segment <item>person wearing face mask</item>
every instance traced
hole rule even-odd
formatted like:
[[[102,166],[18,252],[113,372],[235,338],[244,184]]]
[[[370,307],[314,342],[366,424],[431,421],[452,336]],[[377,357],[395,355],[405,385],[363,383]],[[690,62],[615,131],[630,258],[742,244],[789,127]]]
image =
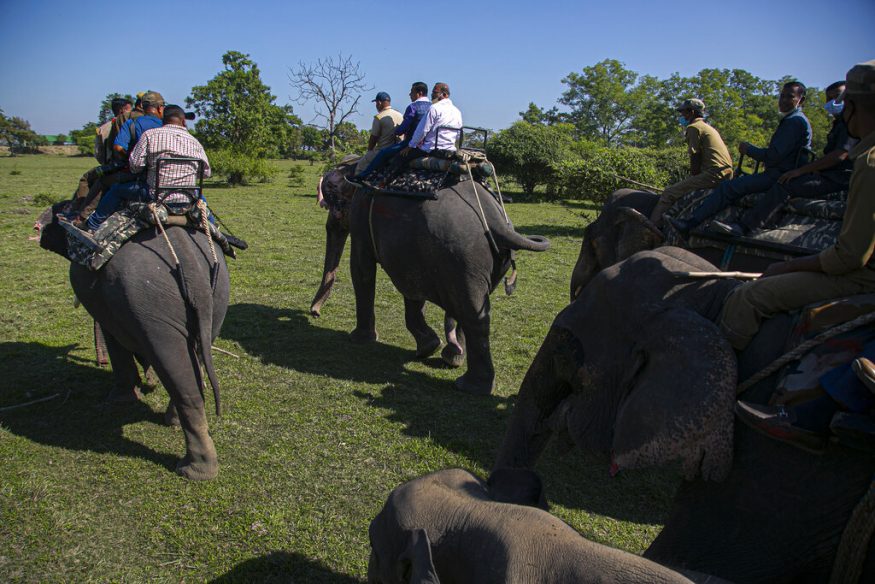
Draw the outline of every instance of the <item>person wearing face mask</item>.
[[[701,201],[688,220],[670,219],[671,225],[685,236],[694,228],[747,194],[767,192],[783,174],[798,167],[804,149],[810,149],[812,133],[810,123],[802,111],[806,90],[805,85],[797,81],[791,81],[783,85],[778,101],[779,115],[781,119],[766,148],[757,147],[745,142],[740,143],[738,148],[740,153],[764,164],[766,170],[757,174],[740,176],[723,182]]]
[[[841,231],[835,244],[819,254],[770,265],[761,279],[735,288],[723,306],[719,326],[735,348],[742,349],[759,327],[760,320],[778,312],[797,309],[811,303],[845,296],[875,292],[875,195],[875,59],[855,66],[847,73],[842,114],[849,136],[860,141],[848,154],[853,166]],[[796,406],[769,406],[738,402],[736,411],[743,422],[766,434],[799,446],[810,446],[818,440],[825,442],[835,411],[869,412],[875,405],[875,396],[865,388],[873,373],[865,362],[835,368],[819,379],[824,393],[819,399]],[[848,383],[854,372],[864,380],[860,384]],[[871,359],[874,352],[868,344],[861,355]]]
[[[656,206],[649,217],[657,226],[662,227],[662,215],[677,200],[686,194],[696,190],[714,188],[722,181],[732,177],[732,162],[731,157],[718,131],[704,121],[705,104],[701,99],[685,99],[676,109],[679,114],[678,122],[683,126],[690,159],[690,176],[664,189]]]
[[[828,135],[823,157],[799,168],[790,170],[781,175],[776,183],[758,200],[756,205],[745,212],[737,223],[724,223],[716,220],[711,223],[712,230],[738,236],[746,235],[763,227],[790,198],[803,198],[816,199],[831,193],[847,190],[853,166],[847,155],[858,141],[848,136],[847,128],[841,116],[844,103],[840,101],[840,96],[845,88],[845,81],[839,81],[828,86],[825,91],[827,101],[823,107],[834,119],[831,129]]]

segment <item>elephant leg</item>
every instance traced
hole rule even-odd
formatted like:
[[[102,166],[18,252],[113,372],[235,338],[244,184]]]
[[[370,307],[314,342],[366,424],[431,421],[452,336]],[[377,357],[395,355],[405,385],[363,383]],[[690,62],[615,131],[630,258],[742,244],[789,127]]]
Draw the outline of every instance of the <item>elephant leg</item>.
[[[376,272],[376,262],[371,251],[366,246],[370,245],[370,241],[362,242],[354,237],[351,243],[351,274],[356,300],[356,327],[350,334],[352,341],[361,343],[374,341],[378,339],[375,323],[374,304],[375,300]]]
[[[108,354],[113,368],[113,387],[106,399],[111,402],[121,403],[141,400],[143,396],[139,388],[140,380],[133,353],[124,348],[112,335],[104,331],[103,336]]]
[[[488,395],[493,391],[495,374],[492,361],[489,336],[490,328],[490,306],[488,296],[482,309],[475,319],[460,321],[466,338],[468,353],[467,360],[468,368],[465,374],[458,378],[455,383],[456,388],[467,393],[479,395]]]
[[[143,374],[143,378],[139,385],[143,388],[149,388],[151,390],[157,388],[159,381],[153,367],[149,363],[141,354],[135,354],[136,360],[142,368]]]
[[[168,403],[164,416],[164,423],[168,426],[172,427],[177,428],[181,427],[180,417],[177,409],[171,398],[171,400]]]
[[[155,355],[149,355],[149,359],[154,365],[159,378],[170,396],[171,405],[175,405],[186,442],[186,454],[177,464],[176,471],[184,477],[193,480],[206,480],[214,478],[218,473],[218,458],[213,441],[209,434],[203,399],[200,389],[201,378],[198,371],[199,363],[193,349],[183,338],[180,342],[164,343],[152,347]]]
[[[440,339],[436,333],[427,324],[424,317],[425,305],[425,301],[412,300],[404,298],[405,312],[405,321],[408,331],[414,336],[417,346],[416,357],[422,359],[429,357],[440,347],[441,343]]]
[[[460,367],[464,363],[465,355],[465,339],[464,334],[461,328],[457,326],[457,321],[448,315],[445,315],[444,327],[447,344],[442,351],[441,357],[444,362],[451,367],[456,368]]]
[[[310,312],[313,317],[319,317],[321,313],[321,307],[331,294],[336,278],[336,274],[349,233],[348,229],[344,228],[340,220],[329,211],[326,223],[326,245],[322,281],[311,303]]]

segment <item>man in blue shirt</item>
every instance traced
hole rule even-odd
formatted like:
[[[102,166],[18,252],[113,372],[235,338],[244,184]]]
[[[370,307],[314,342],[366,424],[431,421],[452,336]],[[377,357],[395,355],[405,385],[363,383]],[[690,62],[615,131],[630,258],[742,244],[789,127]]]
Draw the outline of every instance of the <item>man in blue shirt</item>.
[[[380,150],[368,166],[360,173],[348,180],[355,182],[362,180],[375,170],[381,167],[402,150],[409,145],[410,140],[420,121],[424,118],[431,106],[431,102],[428,98],[428,86],[423,82],[417,82],[412,85],[410,93],[411,102],[404,112],[402,121],[395,129],[396,136],[404,136],[403,140],[396,144],[387,147]]]
[[[142,134],[146,130],[162,126],[162,120],[165,101],[159,92],[148,91],[141,98],[144,115],[127,120],[119,131],[114,142],[113,149],[125,159],[131,151]]]
[[[781,120],[771,139],[767,148],[760,148],[745,142],[739,144],[739,152],[765,164],[765,170],[761,173],[750,175],[743,175],[721,183],[708,195],[704,198],[688,220],[669,219],[669,221],[681,234],[686,235],[694,228],[747,194],[764,192],[769,190],[783,174],[796,168],[806,161],[802,154],[804,149],[810,149],[812,132],[810,123],[802,111],[806,89],[804,85],[796,80],[783,85],[778,102]]]

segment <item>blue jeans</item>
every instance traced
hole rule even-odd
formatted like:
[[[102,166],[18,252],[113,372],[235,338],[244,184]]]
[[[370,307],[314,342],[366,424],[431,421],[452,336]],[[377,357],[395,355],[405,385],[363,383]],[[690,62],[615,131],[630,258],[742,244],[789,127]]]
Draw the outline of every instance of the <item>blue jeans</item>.
[[[88,219],[87,226],[93,231],[97,229],[108,217],[118,210],[123,201],[145,201],[149,199],[149,194],[148,187],[144,182],[138,181],[114,184],[102,197],[95,210]]]
[[[769,169],[761,173],[750,175],[743,175],[734,179],[721,182],[711,193],[704,198],[692,214],[689,222],[691,227],[695,227],[748,194],[755,193],[761,193],[767,191],[775,184],[783,172]]]
[[[368,165],[358,176],[358,178],[364,178],[376,170],[388,163],[389,159],[397,155],[401,150],[409,145],[409,139],[401,142],[384,148],[380,150]]]

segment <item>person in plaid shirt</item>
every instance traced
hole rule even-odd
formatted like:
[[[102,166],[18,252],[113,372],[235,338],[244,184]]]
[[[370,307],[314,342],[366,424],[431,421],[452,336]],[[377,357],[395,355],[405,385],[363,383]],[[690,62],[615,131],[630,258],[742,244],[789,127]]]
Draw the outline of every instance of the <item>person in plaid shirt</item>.
[[[174,105],[169,105],[164,108],[163,117],[163,126],[147,130],[141,137],[129,156],[129,165],[132,172],[137,173],[147,170],[145,183],[139,181],[117,185],[111,189],[104,195],[96,209],[87,222],[88,230],[93,232],[113,213],[118,209],[123,200],[156,200],[157,162],[159,158],[194,158],[202,160],[204,177],[209,177],[211,173],[208,159],[201,144],[186,130],[185,113],[181,107]],[[173,186],[190,188],[198,185],[197,163],[169,163],[161,166],[160,187]],[[163,191],[161,196],[165,204],[186,203],[190,200],[184,192],[173,192]]]

